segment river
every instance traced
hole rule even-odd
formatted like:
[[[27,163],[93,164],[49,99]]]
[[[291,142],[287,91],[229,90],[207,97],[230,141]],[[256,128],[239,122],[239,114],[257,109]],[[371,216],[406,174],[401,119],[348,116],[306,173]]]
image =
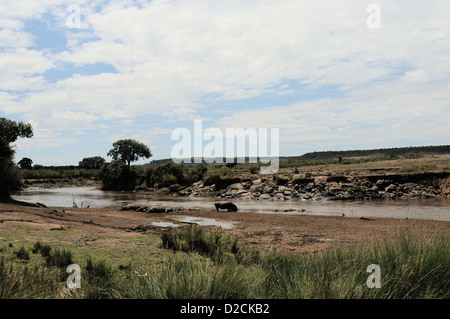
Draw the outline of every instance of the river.
[[[336,216],[380,218],[419,219],[450,221],[450,199],[410,199],[408,200],[338,201],[305,201],[293,200],[289,201],[251,200],[234,200],[241,212],[274,213],[279,214]],[[38,202],[50,207],[73,207],[73,195],[78,206],[97,208],[119,208],[132,203],[139,203],[149,206],[179,207],[185,209],[213,210],[216,198],[198,197],[182,197],[166,195],[156,195],[151,193],[139,192],[102,191],[93,187],[76,187],[46,188],[32,187],[15,193],[12,197],[17,200],[29,202]]]

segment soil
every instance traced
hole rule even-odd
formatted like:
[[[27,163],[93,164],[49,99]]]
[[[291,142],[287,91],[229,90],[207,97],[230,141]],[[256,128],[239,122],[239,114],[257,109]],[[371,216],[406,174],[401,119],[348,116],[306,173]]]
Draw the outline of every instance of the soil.
[[[405,231],[415,237],[431,237],[439,234],[450,239],[450,222],[406,219],[362,219],[358,218],[302,215],[267,214],[244,212],[188,211],[179,211],[168,213],[150,213],[130,211],[123,211],[116,209],[86,208],[34,207],[12,204],[0,203],[0,239],[3,232],[20,230],[22,238],[33,242],[49,232],[57,233],[64,231],[65,236],[55,237],[64,242],[112,248],[125,248],[130,245],[130,241],[123,241],[122,238],[141,236],[150,233],[159,233],[170,230],[170,228],[154,226],[152,222],[174,223],[180,227],[189,227],[188,223],[178,221],[180,216],[214,219],[219,222],[234,222],[234,227],[228,228],[217,226],[206,226],[212,229],[225,232],[230,232],[247,243],[266,249],[275,248],[280,251],[303,254],[316,253],[333,246],[346,246],[358,243],[365,244],[392,239]]]

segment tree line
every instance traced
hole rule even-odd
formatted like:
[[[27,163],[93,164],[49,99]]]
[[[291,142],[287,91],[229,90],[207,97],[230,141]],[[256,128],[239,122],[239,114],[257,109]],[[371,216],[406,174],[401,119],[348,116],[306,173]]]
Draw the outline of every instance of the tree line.
[[[298,159],[303,160],[322,159],[341,158],[345,157],[372,156],[387,156],[391,157],[400,156],[406,157],[415,154],[423,155],[430,154],[436,155],[437,154],[450,154],[450,145],[441,145],[439,146],[425,146],[409,147],[387,148],[364,150],[333,151],[310,152],[298,157]]]
[[[0,118],[0,200],[9,199],[12,191],[20,187],[21,183],[20,175],[13,160],[14,158],[15,151],[11,144],[15,142],[19,138],[31,138],[33,135],[33,130],[31,125],[20,122],[19,123],[5,118]]]
[[[189,167],[171,162],[166,162],[156,167],[150,165],[146,167],[130,165],[142,158],[147,159],[152,156],[150,149],[144,143],[131,139],[124,139],[114,142],[111,150],[106,154],[113,159],[109,164],[102,156],[87,157],[82,159],[77,166],[53,166],[33,165],[33,160],[26,157],[21,159],[16,165],[14,161],[15,150],[12,144],[19,138],[32,138],[33,130],[30,124],[26,124],[22,122],[17,122],[4,118],[0,118],[0,199],[9,199],[12,191],[19,189],[22,185],[22,178],[29,179],[55,179],[94,178],[102,181],[104,190],[133,190],[139,187],[169,187],[173,190],[180,189],[202,179],[207,170],[206,165],[201,164]]]

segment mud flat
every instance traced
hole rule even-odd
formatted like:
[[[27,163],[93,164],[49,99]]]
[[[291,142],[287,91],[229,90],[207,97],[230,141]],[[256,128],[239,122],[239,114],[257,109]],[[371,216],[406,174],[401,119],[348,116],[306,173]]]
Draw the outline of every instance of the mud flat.
[[[199,210],[182,210],[164,213],[125,211],[119,209],[99,208],[33,207],[0,203],[0,239],[5,240],[1,234],[20,230],[22,238],[29,241],[44,240],[49,234],[63,243],[85,243],[87,238],[97,236],[96,241],[89,243],[94,246],[113,248],[126,248],[128,244],[121,239],[177,229],[195,224],[224,232],[229,232],[248,243],[266,249],[274,248],[291,253],[316,253],[330,247],[378,242],[395,237],[403,233],[422,238],[437,236],[444,236],[450,238],[450,222],[425,220],[382,218],[368,218],[275,214],[263,214],[248,212],[222,212]],[[65,236],[57,236],[64,231]]]

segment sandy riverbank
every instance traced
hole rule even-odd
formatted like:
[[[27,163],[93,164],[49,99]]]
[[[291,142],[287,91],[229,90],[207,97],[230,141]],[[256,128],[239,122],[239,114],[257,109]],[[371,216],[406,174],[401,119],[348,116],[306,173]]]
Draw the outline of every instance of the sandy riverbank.
[[[196,218],[214,219],[219,223],[233,224],[232,228],[213,226],[208,227],[232,233],[250,244],[267,249],[274,248],[291,253],[314,253],[333,246],[351,245],[357,243],[369,243],[393,238],[403,232],[419,237],[430,237],[436,235],[450,236],[450,222],[404,219],[378,219],[366,220],[358,218],[296,215],[262,214],[245,212],[179,211],[168,213],[149,213],[96,208],[85,209],[81,208],[41,207],[40,208],[0,203],[0,231],[26,230],[27,238],[31,242],[42,239],[50,231],[57,237],[58,232],[73,233],[77,239],[76,245],[90,245],[113,248],[124,248],[131,243],[124,243],[123,238],[144,235],[148,233],[159,233],[170,229],[154,225],[160,223],[185,227],[190,225],[182,221],[182,216]],[[61,236],[60,241],[70,240],[73,245],[73,236]]]

